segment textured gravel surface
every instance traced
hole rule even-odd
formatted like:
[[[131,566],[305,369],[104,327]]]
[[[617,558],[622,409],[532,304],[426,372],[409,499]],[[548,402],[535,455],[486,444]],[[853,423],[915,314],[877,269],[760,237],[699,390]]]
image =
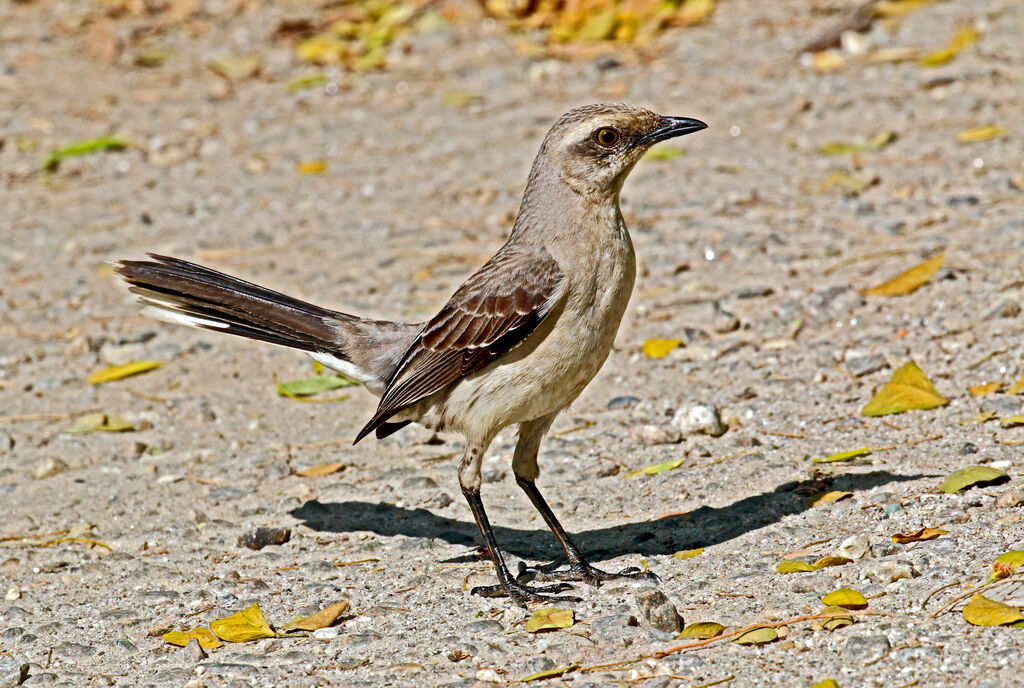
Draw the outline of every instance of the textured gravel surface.
[[[680,618],[738,626],[819,612],[821,595],[845,585],[870,596],[869,615],[831,633],[792,623],[785,638],[761,648],[722,642],[620,667],[566,674],[559,685],[695,686],[734,677],[727,685],[809,685],[832,676],[843,686],[1019,685],[1024,630],[970,627],[957,611],[930,616],[969,585],[984,581],[995,555],[1024,547],[1021,429],[960,421],[989,410],[1001,418],[1024,412],[1024,397],[1001,394],[972,398],[968,385],[1016,381],[1024,371],[1022,326],[1024,57],[1019,44],[1024,5],[1008,0],[932,4],[865,35],[868,47],[940,49],[961,21],[982,28],[981,41],[941,68],[852,60],[841,70],[820,75],[792,55],[836,18],[803,2],[728,0],[705,26],[667,33],[649,54],[567,63],[522,56],[495,24],[469,24],[401,40],[386,72],[351,76],[327,70],[339,87],[287,93],[283,84],[312,70],[268,37],[285,11],[278,5],[209,24],[207,32],[168,31],[148,39],[176,56],[155,69],[132,68],[129,54],[104,62],[76,22],[86,3],[12,3],[0,8],[0,596],[0,686],[492,685],[561,665],[589,667],[650,655],[675,645]],[[494,581],[454,475],[460,443],[411,427],[384,441],[349,446],[376,399],[359,389],[344,401],[309,405],[275,395],[273,381],[309,376],[309,362],[293,352],[148,321],[110,278],[103,261],[155,251],[190,258],[329,307],[382,318],[424,319],[504,241],[535,149],[551,121],[574,104],[615,99],[706,120],[712,128],[685,139],[685,156],[640,164],[622,194],[641,265],[637,288],[610,361],[542,446],[540,486],[581,546],[605,569],[646,563],[662,583],[582,587],[573,628],[534,636],[523,629],[527,612],[504,601],[470,596],[468,587]],[[202,653],[163,644],[159,634],[207,623],[256,602],[277,626],[341,599],[352,601],[342,623],[309,639],[266,639]],[[512,560],[557,562],[556,544],[511,478],[512,429],[498,437],[485,461],[484,501]],[[858,412],[897,366],[913,358],[951,402],[942,409],[865,419]],[[879,283],[944,248],[947,262],[931,282],[908,297],[864,299],[857,290]],[[69,159],[53,175],[38,174],[40,157],[72,141],[112,132],[134,142],[126,151]],[[972,463],[1003,468],[1011,481],[951,495],[936,490],[945,474]],[[204,66],[214,55],[260,51],[264,74],[231,87]],[[105,365],[150,358],[169,363],[143,376],[92,387],[84,378]],[[63,430],[89,410],[122,415],[137,431],[72,435]],[[832,158],[815,152],[827,142],[864,140],[886,129],[898,137],[881,150]],[[814,572],[780,575],[774,568],[790,552],[809,562],[843,550],[854,562]],[[237,541],[257,527],[291,528],[289,541],[252,552]],[[857,196],[821,188],[836,169],[876,182]],[[729,427],[723,435],[693,434],[699,404],[713,404]],[[985,123],[1006,126],[1008,137],[958,144],[956,133]],[[685,344],[657,361],[639,353],[642,341],[668,336]],[[949,531],[933,541],[898,546],[889,536],[927,526]],[[815,464],[810,459],[861,447],[886,448],[849,463]],[[810,508],[806,498],[825,489],[853,492],[849,499]],[[336,460],[345,470],[325,477],[299,477],[294,471]],[[626,477],[632,470],[668,460],[683,462],[670,472]],[[96,527],[71,533],[110,545],[52,541],[84,521]],[[326,159],[324,175],[299,175],[296,162]],[[451,107],[451,92],[480,95],[465,107]],[[112,29],[124,35],[140,21],[121,18]],[[672,554],[699,546],[704,553],[684,561]]]

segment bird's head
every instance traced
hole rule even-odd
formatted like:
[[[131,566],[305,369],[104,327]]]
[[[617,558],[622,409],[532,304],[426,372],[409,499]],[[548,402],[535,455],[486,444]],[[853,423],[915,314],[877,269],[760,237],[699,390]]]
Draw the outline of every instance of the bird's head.
[[[561,179],[578,192],[589,195],[616,197],[626,177],[643,155],[658,142],[698,131],[708,127],[705,123],[691,118],[662,116],[639,106],[617,103],[582,106],[569,111],[554,124],[546,136],[534,166],[535,174],[542,167],[548,171],[556,171]]]

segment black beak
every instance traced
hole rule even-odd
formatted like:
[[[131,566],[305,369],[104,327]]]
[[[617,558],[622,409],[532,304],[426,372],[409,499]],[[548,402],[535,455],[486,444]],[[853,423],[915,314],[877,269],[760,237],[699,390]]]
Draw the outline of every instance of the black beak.
[[[682,117],[661,117],[657,128],[639,139],[636,145],[650,146],[662,141],[706,129],[709,125],[697,119]]]

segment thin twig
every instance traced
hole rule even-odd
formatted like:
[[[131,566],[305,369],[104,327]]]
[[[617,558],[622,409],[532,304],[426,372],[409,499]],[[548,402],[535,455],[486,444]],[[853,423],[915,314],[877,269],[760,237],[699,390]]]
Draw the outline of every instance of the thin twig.
[[[993,581],[971,589],[964,593],[954,598],[944,606],[930,615],[930,618],[934,618],[955,606],[960,601],[975,594],[981,593],[979,591],[996,588],[1011,582],[1024,581],[1024,574],[1018,574],[1001,580]]]
[[[735,679],[735,675],[730,675],[726,677],[712,682],[699,685],[693,688],[708,688],[725,683],[731,681]]]
[[[9,423],[25,421],[37,421],[41,420],[48,421],[54,421],[63,420],[71,417],[71,414],[57,413],[32,413],[26,414],[0,417],[0,424],[4,424]]]
[[[933,596],[945,589],[952,587],[961,583],[959,579],[952,582],[946,584],[934,590],[926,597],[922,603],[922,608],[924,608]]]
[[[705,468],[732,459],[751,454],[758,453],[758,449],[751,447],[735,453],[719,458],[698,466],[698,468]]]

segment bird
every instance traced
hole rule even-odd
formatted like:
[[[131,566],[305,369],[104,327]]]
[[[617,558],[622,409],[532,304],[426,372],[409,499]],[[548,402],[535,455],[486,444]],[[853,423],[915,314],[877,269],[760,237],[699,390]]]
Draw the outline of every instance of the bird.
[[[631,103],[600,103],[573,108],[556,120],[544,138],[530,170],[520,207],[506,243],[458,288],[444,306],[427,322],[403,323],[371,319],[320,307],[182,259],[150,253],[147,260],[119,260],[112,269],[141,300],[147,314],[175,323],[234,335],[300,350],[324,366],[355,379],[380,399],[376,411],[356,435],[356,443],[372,432],[379,440],[414,422],[433,431],[461,433],[466,445],[458,467],[458,481],[494,566],[498,584],[474,587],[473,593],[487,597],[508,597],[519,604],[580,599],[563,595],[575,581],[597,586],[612,579],[657,578],[632,566],[613,574],[594,567],[562,526],[537,487],[539,445],[557,416],[579,396],[607,359],[634,286],[637,266],[634,248],[620,208],[620,191],[629,173],[650,148],[659,142],[703,130],[709,125],[690,117],[663,116]],[[513,577],[503,557],[481,499],[481,460],[497,432],[517,424],[518,436],[512,459],[514,477],[563,549],[569,567],[549,570],[523,568]]]

